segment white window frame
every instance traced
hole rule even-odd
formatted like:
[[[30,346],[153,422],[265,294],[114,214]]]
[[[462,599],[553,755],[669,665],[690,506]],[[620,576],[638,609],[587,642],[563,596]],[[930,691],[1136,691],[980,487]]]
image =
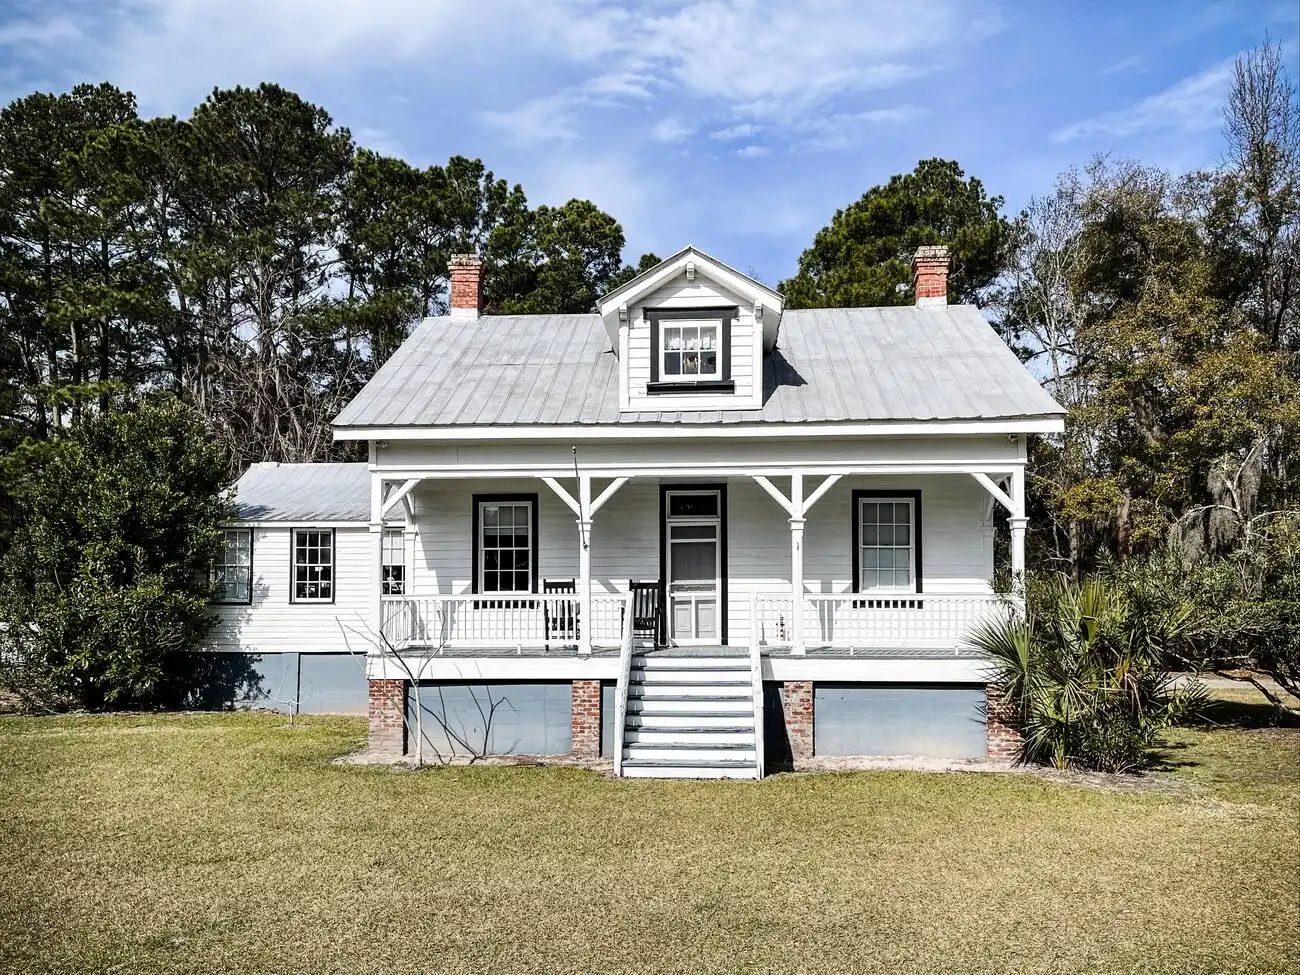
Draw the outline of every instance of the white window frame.
[[[917,590],[917,581],[920,568],[917,559],[916,501],[913,497],[901,495],[879,495],[859,498],[856,511],[858,547],[854,557],[858,560],[858,592],[866,594],[877,593],[894,593],[915,594]],[[866,524],[864,520],[864,509],[867,504],[888,504],[905,506],[908,512],[908,542],[906,546],[893,543],[885,545],[878,542],[868,545],[865,541]],[[867,570],[863,563],[864,552],[869,549],[880,551],[908,551],[909,565],[909,582],[907,586],[867,584]],[[872,576],[878,580],[879,566],[871,570]],[[881,524],[877,521],[876,526],[878,530]]]
[[[723,356],[726,352],[722,347],[723,328],[721,319],[660,319],[657,324],[659,331],[659,378],[661,382],[708,382],[719,381],[723,374]],[[700,333],[706,329],[712,330],[714,336],[712,350],[699,349],[695,352],[714,351],[714,371],[707,373],[685,373],[684,365],[685,348],[675,349],[669,348],[667,339],[669,330],[687,330],[693,329]],[[666,369],[666,357],[670,354],[683,354],[683,371],[671,375]]]
[[[318,528],[304,527],[291,529],[290,534],[290,602],[306,604],[329,604],[334,603],[337,591],[337,547],[335,530],[331,528]],[[328,539],[329,562],[298,563],[299,536],[309,534],[323,536]],[[328,587],[328,596],[298,596],[299,568],[308,569],[314,568],[328,568],[329,580],[314,580],[317,586]],[[303,578],[303,585],[310,586],[313,581],[309,578]],[[315,548],[322,549],[318,544]]]
[[[534,506],[537,502],[531,498],[496,500],[488,498],[475,498],[478,531],[474,543],[477,549],[477,577],[475,584],[477,593],[492,596],[530,595],[534,593],[539,575],[536,561],[540,540],[534,537],[536,514]],[[529,578],[528,589],[487,590],[485,584],[487,550],[484,542],[486,525],[484,507],[516,507],[526,509],[527,544],[524,549],[528,554],[529,565],[528,572]],[[514,552],[520,551],[516,546],[510,546],[508,550]],[[494,550],[498,552],[507,550],[499,545]],[[512,567],[511,573],[520,571]]]
[[[220,559],[212,564],[209,575],[209,581],[216,586],[219,573],[221,578],[221,593],[212,601],[218,605],[251,605],[252,601],[253,533],[251,528],[223,528],[223,547]],[[237,598],[230,598],[226,593],[226,573],[233,569],[242,569],[247,572],[244,595]],[[230,562],[231,538],[240,536],[247,540],[243,550],[247,553],[247,563]]]
[[[409,569],[407,565],[405,532],[401,529],[384,528],[381,544],[381,594],[387,596],[396,596],[409,595]],[[392,569],[400,569],[400,578],[394,579],[390,578]]]

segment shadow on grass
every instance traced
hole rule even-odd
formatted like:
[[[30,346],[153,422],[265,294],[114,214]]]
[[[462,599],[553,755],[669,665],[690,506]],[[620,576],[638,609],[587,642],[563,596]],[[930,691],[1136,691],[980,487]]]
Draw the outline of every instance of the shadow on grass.
[[[1219,698],[1208,702],[1195,717],[1185,722],[1186,726],[1203,728],[1226,727],[1242,729],[1254,729],[1278,727],[1300,727],[1300,722],[1290,713],[1266,703],[1232,701]]]

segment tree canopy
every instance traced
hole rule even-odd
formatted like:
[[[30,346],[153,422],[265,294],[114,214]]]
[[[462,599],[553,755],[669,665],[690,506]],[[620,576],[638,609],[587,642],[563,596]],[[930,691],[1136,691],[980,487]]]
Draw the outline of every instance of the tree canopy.
[[[71,700],[84,706],[161,703],[187,670],[188,651],[198,649],[210,627],[208,570],[221,547],[221,526],[234,515],[222,492],[228,477],[228,453],[210,438],[203,419],[171,397],[147,400],[131,410],[113,410],[80,419],[58,441],[30,454],[18,501],[24,517],[1,566],[0,612],[5,622],[0,660],[8,683],[45,702]]]
[[[914,301],[911,258],[920,245],[947,244],[950,253],[949,300],[955,303],[980,302],[982,294],[1004,269],[1011,239],[1011,224],[1001,215],[1002,197],[989,197],[980,179],[967,177],[957,162],[938,159],[920,161],[913,172],[893,176],[886,184],[870,188],[858,201],[835,213],[830,224],[817,233],[812,246],[801,254],[796,275],[780,284],[788,308],[906,305]]]
[[[340,456],[328,423],[422,317],[444,312],[448,298],[447,260],[452,253],[475,250],[485,258],[484,289],[489,311],[538,312],[589,311],[597,295],[635,271],[622,263],[623,232],[616,220],[586,200],[531,208],[521,186],[511,186],[479,161],[455,155],[446,164],[420,168],[357,146],[324,109],[277,85],[214,90],[187,119],[141,119],[131,95],[106,84],[20,98],[0,111],[0,435],[7,446],[56,436],[92,404],[103,411],[115,392],[131,399],[145,389],[168,388],[199,410],[231,452],[232,474],[255,460],[307,461]]]

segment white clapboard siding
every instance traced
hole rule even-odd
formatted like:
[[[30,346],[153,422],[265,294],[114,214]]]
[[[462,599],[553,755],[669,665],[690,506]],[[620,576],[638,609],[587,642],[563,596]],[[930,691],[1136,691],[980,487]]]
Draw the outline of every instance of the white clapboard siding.
[[[211,649],[262,653],[285,652],[345,652],[349,649],[340,624],[354,630],[363,628],[373,610],[369,533],[365,524],[352,527],[335,529],[335,599],[333,603],[290,603],[291,527],[255,528],[253,539],[253,600],[249,606],[218,605],[213,608],[218,621],[208,641]],[[366,653],[366,638],[349,632],[353,652]]]
[[[753,409],[761,406],[762,383],[761,368],[761,331],[755,328],[752,303],[717,285],[698,272],[694,283],[679,278],[659,288],[629,310],[627,329],[628,353],[623,367],[628,388],[628,408],[633,411],[648,412],[674,411],[685,409]],[[650,325],[643,320],[645,308],[699,307],[735,305],[739,308],[739,314],[732,324],[729,350],[731,379],[735,384],[735,392],[727,394],[646,396],[646,385],[650,380]]]

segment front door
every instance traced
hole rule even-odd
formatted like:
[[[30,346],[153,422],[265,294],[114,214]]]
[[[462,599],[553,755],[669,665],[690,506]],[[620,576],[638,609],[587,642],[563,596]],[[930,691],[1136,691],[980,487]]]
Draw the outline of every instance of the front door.
[[[716,489],[683,489],[666,491],[664,536],[666,563],[668,636],[673,644],[716,644],[721,640],[722,586],[722,493]]]

